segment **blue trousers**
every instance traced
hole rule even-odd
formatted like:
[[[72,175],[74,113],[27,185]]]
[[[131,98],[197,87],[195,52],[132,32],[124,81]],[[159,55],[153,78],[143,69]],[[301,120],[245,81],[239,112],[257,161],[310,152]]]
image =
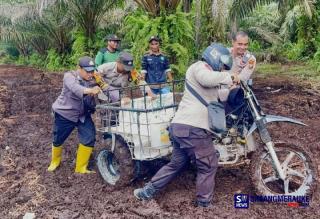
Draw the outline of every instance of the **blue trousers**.
[[[85,146],[94,147],[95,141],[96,141],[95,137],[96,133],[95,127],[90,114],[85,119],[84,124],[80,121],[76,122],[73,122],[63,117],[57,113],[54,113],[54,117],[53,138],[53,144],[54,146],[58,146],[62,145],[74,129],[76,126],[78,130],[78,134],[79,142]]]
[[[154,88],[151,88],[152,92],[157,95],[160,94],[166,94],[170,92],[170,91],[169,87],[165,87],[161,88],[156,88],[158,89]]]

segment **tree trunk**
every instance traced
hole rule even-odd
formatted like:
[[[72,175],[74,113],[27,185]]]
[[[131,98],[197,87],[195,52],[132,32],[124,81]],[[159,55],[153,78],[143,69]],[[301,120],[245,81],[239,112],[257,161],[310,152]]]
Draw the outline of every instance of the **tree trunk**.
[[[234,20],[230,21],[232,22],[231,25],[231,36],[237,32],[238,31],[237,22],[236,18],[235,17]]]
[[[189,13],[191,9],[192,0],[184,0],[183,3],[183,10],[185,13]]]
[[[195,29],[195,43],[197,53],[199,51],[200,43],[200,37],[201,21],[201,0],[197,0],[196,3],[196,12]]]

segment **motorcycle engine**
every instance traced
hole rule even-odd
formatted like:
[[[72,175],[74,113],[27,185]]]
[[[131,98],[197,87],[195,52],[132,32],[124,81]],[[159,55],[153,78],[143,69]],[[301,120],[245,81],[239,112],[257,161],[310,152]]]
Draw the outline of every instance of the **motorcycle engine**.
[[[214,143],[217,153],[219,157],[219,164],[231,164],[237,162],[238,158],[243,155],[244,155],[244,144],[240,141],[242,140],[239,136],[239,134],[237,130],[233,128],[230,128],[227,136],[220,140],[215,142]]]

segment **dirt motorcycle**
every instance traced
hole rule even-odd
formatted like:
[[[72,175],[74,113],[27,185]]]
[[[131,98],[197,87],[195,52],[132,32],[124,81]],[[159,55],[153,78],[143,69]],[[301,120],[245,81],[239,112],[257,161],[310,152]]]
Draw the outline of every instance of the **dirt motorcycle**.
[[[317,171],[307,148],[291,143],[280,141],[274,142],[267,128],[269,123],[281,123],[285,122],[303,126],[307,125],[297,120],[281,116],[269,115],[264,114],[254,93],[249,84],[253,81],[249,80],[250,83],[240,82],[240,86],[233,98],[237,101],[236,106],[226,116],[228,130],[222,138],[217,138],[214,142],[219,158],[219,165],[226,166],[235,166],[247,163],[250,163],[250,175],[257,194],[264,195],[291,195],[295,196],[312,195],[316,185]]]
[[[241,81],[236,97],[238,101],[237,106],[226,115],[227,131],[213,140],[219,160],[219,165],[223,167],[237,166],[250,164],[250,175],[257,194],[266,195],[312,195],[316,185],[317,171],[307,148],[295,144],[282,142],[274,142],[267,128],[268,123],[280,123],[284,122],[304,126],[305,124],[297,120],[285,117],[264,114],[250,85]],[[96,107],[103,111],[100,117],[104,123],[100,129],[104,134],[106,142],[106,148],[99,152],[97,159],[97,166],[100,174],[105,181],[112,185],[120,186],[127,185],[141,169],[141,162],[167,157],[173,150],[168,135],[167,129],[178,105],[173,81],[173,92],[166,96],[159,96],[156,105],[152,104],[153,100],[146,101],[146,97],[134,100],[125,106],[113,106],[107,103]],[[110,122],[111,117],[116,121]],[[109,119],[106,123],[105,118]]]

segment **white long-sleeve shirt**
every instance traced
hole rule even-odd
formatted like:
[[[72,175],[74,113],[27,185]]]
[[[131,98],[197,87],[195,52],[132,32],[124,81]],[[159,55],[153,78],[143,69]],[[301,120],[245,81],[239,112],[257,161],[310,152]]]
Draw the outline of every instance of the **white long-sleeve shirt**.
[[[198,94],[202,96],[202,98],[208,102],[215,101],[218,99],[218,91],[220,84],[232,85],[232,80],[230,74],[227,72],[221,72],[213,71],[211,67],[207,63],[202,61],[198,61],[189,67],[186,73],[186,80]],[[205,129],[210,131],[208,121],[208,112],[207,107],[202,104],[186,87],[184,93],[184,94],[180,103],[177,111],[171,123],[176,123],[190,125],[196,127]]]
[[[239,79],[242,81],[246,81],[250,79],[255,69],[256,63],[256,59],[253,55],[248,52],[241,56],[234,56],[233,59],[233,63],[232,67],[230,71],[230,74],[238,74]],[[226,101],[231,90],[227,87],[223,87],[223,85],[219,91],[219,99],[222,101]],[[238,86],[234,86],[230,88],[232,89],[237,87]]]

